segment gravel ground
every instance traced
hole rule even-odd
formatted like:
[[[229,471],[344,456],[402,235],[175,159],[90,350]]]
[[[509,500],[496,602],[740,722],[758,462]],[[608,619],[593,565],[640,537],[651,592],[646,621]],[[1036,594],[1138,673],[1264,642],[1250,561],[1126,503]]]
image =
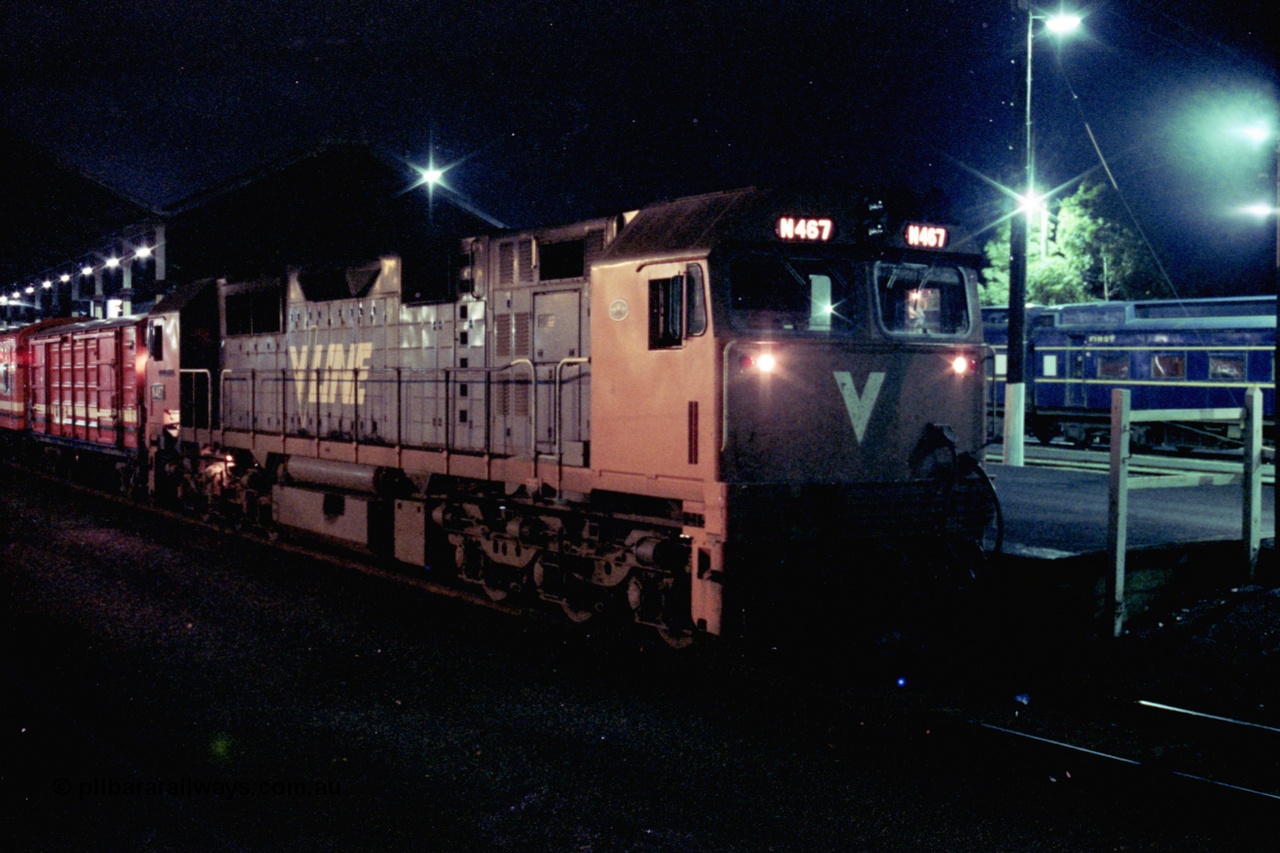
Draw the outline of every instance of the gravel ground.
[[[994,655],[989,646],[912,649],[860,666],[833,653],[800,674],[787,664],[744,665],[719,655],[673,655],[578,633],[537,618],[504,616],[183,524],[132,519],[127,512],[0,468],[0,549],[4,596],[6,850],[557,850],[572,851],[815,850],[1260,850],[1273,838],[1259,826],[1270,805],[1081,764],[1073,774],[1058,759],[983,737],[964,721],[971,710],[1010,716],[1013,695],[1060,696],[1072,689],[1112,690],[1119,681],[1185,701],[1197,698],[1274,720],[1280,655],[1280,589],[1250,588],[1174,613],[1107,653],[1058,650],[1033,667],[1027,654]]]

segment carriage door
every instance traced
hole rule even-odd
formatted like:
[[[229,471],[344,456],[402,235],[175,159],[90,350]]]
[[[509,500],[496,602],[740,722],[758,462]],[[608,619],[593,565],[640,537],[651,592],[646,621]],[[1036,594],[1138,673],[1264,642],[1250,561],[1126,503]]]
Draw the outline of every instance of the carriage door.
[[[570,440],[577,448],[581,421],[586,398],[584,388],[585,366],[572,361],[582,355],[580,328],[580,290],[534,293],[533,361],[536,373],[536,419],[535,428],[537,452],[550,454],[565,450],[565,441]],[[568,464],[583,464],[581,460],[566,458]]]
[[[86,438],[94,442],[119,446],[121,442],[120,393],[117,380],[121,357],[118,351],[118,339],[114,331],[88,336],[86,342],[86,383],[85,394],[88,405]]]
[[[1067,407],[1084,407],[1086,402],[1085,386],[1087,354],[1083,338],[1071,338],[1066,351],[1067,363],[1066,370],[1067,372],[1063,404]]]

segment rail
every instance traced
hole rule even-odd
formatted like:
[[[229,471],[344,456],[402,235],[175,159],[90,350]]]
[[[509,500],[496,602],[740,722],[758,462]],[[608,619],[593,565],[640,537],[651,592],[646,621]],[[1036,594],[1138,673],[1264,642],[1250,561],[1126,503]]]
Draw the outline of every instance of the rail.
[[[1107,604],[1113,626],[1113,637],[1121,636],[1127,616],[1125,598],[1128,498],[1131,489],[1166,488],[1243,484],[1244,494],[1242,517],[1242,555],[1250,580],[1254,577],[1261,543],[1262,481],[1262,394],[1259,386],[1251,386],[1245,391],[1244,407],[1176,410],[1131,410],[1129,389],[1113,389],[1111,401],[1108,533],[1108,547],[1111,557],[1111,569],[1107,576]],[[1136,423],[1171,420],[1197,422],[1243,422],[1243,473],[1192,473],[1172,475],[1130,476],[1130,428]]]

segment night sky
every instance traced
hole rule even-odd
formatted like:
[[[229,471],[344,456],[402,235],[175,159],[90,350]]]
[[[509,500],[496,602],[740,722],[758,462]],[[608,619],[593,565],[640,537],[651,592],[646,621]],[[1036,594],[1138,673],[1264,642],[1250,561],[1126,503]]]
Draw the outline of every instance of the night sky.
[[[0,12],[0,64],[6,85],[0,120],[10,130],[153,206],[162,207],[284,155],[330,140],[369,141],[416,164],[453,164],[448,184],[492,217],[512,226],[547,224],[628,208],[664,197],[785,180],[852,181],[904,188],[944,205],[950,218],[977,230],[1008,210],[1008,201],[989,181],[1019,181],[1017,89],[1027,21],[1004,0],[833,3],[808,0],[656,3],[358,0],[43,0],[11,0]],[[1280,125],[1275,68],[1268,53],[1275,25],[1262,22],[1263,0],[1106,0],[1083,7],[1084,31],[1064,41],[1037,37],[1034,97],[1039,184],[1064,185],[1099,165],[1086,121],[1135,215],[1178,285],[1221,276],[1226,291],[1272,282],[1276,221],[1242,217],[1234,209],[1247,201],[1275,201],[1275,147],[1235,137],[1231,129],[1251,121]]]

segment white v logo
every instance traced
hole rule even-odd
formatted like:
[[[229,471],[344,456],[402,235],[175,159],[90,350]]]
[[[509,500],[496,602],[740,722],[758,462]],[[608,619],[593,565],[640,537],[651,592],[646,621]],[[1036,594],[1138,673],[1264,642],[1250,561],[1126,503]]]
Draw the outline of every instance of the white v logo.
[[[861,442],[885,377],[885,372],[871,372],[868,376],[862,395],[859,395],[849,372],[841,371],[833,371],[834,377],[842,396],[855,433],[856,440]]]

